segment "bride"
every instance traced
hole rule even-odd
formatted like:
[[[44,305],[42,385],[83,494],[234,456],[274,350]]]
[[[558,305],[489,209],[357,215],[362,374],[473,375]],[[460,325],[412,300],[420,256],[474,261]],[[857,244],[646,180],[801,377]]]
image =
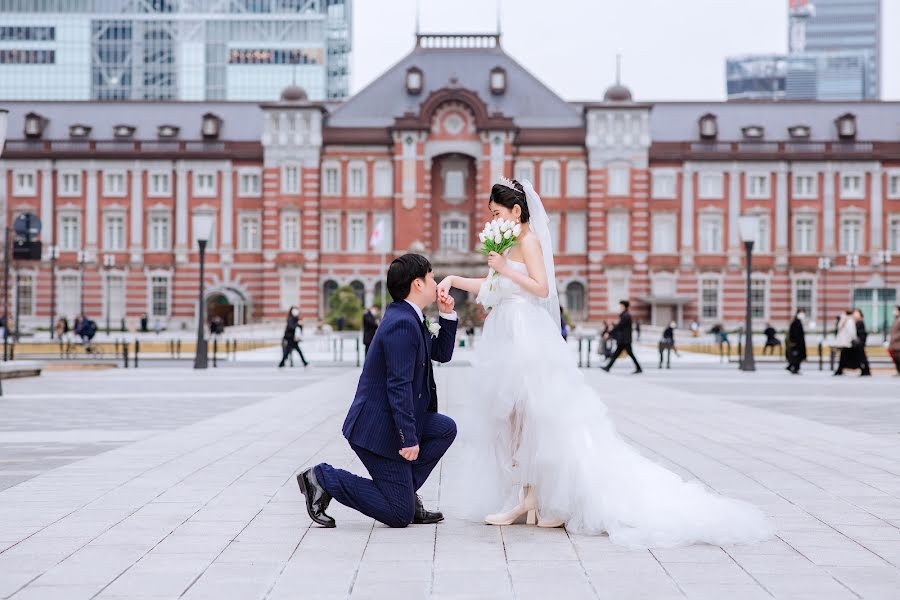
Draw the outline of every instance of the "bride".
[[[757,507],[713,493],[697,481],[688,482],[641,455],[618,435],[601,400],[576,367],[560,333],[559,307],[548,219],[543,204],[530,183],[503,179],[491,189],[489,205],[493,217],[518,222],[522,228],[517,244],[503,256],[492,252],[487,261],[494,273],[487,278],[446,277],[439,285],[438,295],[447,295],[453,287],[478,295],[477,302],[491,308],[476,355],[475,372],[481,435],[468,442],[479,458],[465,461],[467,478],[466,490],[478,490],[478,497],[495,503],[485,523],[506,526],[523,519],[542,528],[565,526],[572,531],[596,534],[607,532],[612,542],[631,547],[669,547],[705,542],[717,545],[763,541],[773,534],[772,526]],[[478,478],[479,466],[489,469]]]

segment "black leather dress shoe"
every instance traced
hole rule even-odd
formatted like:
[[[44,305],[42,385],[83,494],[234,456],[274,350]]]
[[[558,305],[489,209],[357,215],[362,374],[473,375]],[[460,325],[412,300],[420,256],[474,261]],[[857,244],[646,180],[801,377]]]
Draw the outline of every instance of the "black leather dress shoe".
[[[425,509],[420,496],[416,495],[416,506],[414,516],[412,523],[415,524],[432,524],[441,522],[444,518],[443,513],[436,511],[432,512]]]
[[[332,498],[328,492],[317,482],[313,468],[311,468],[297,475],[297,479],[301,492],[305,498],[307,510],[310,517],[315,523],[327,528],[332,528],[336,527],[336,523],[334,519],[326,514],[325,512]]]

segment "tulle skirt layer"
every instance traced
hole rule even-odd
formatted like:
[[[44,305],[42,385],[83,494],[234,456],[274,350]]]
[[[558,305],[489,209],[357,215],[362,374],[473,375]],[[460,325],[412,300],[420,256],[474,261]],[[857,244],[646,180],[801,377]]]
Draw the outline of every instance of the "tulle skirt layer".
[[[461,416],[458,443],[465,454],[464,489],[469,491],[466,502],[457,507],[474,520],[516,505],[522,484],[530,484],[536,491],[541,518],[563,518],[571,531],[595,534],[607,532],[614,543],[630,547],[670,547],[702,542],[717,544],[751,543],[770,538],[774,530],[760,510],[743,502],[718,495],[697,481],[685,482],[679,476],[645,458],[618,435],[597,392],[587,384],[554,323],[541,308],[522,299],[512,297],[499,305],[489,314],[475,357],[474,402],[467,403],[471,414]]]

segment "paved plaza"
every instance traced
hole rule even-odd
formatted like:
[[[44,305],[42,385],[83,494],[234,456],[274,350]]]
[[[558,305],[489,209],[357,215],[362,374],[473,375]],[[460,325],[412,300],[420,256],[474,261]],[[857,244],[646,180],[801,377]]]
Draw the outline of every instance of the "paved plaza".
[[[301,468],[322,461],[364,472],[339,432],[359,370],[314,364],[310,369],[274,369],[270,356],[277,348],[254,354],[259,359],[199,373],[183,367],[46,372],[39,378],[5,381],[0,438],[0,599],[111,599],[479,598],[814,599],[899,598],[900,582],[900,380],[890,376],[835,378],[810,366],[797,378],[773,364],[748,374],[703,355],[673,360],[673,370],[658,371],[650,348],[640,349],[647,373],[635,378],[626,362],[607,374],[595,368],[583,372],[605,401],[622,434],[648,456],[719,491],[757,504],[776,521],[777,538],[758,545],[633,551],[614,546],[607,539],[523,526],[491,527],[461,519],[443,497],[465,467],[451,451],[422,491],[427,506],[445,510],[445,523],[392,530],[334,503],[330,511],[339,527],[330,531],[311,526],[293,475]],[[436,369],[443,411],[453,416],[471,399],[472,372],[462,351],[453,365]]]

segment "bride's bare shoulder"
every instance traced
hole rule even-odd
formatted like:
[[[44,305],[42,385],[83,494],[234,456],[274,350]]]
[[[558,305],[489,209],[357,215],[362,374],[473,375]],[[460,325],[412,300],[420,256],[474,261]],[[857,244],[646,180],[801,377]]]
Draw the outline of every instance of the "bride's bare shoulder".
[[[542,253],[541,245],[536,235],[530,232],[518,240],[522,248],[523,252],[530,253]]]

